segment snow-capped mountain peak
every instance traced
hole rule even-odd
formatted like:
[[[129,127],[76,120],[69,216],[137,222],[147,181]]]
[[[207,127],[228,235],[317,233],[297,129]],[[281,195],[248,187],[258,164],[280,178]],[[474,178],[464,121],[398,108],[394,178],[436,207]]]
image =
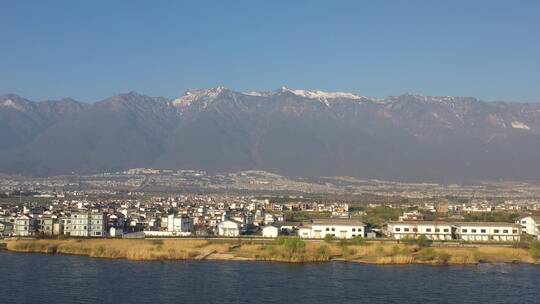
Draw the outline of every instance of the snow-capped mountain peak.
[[[19,111],[24,111],[24,108],[20,105],[15,102],[11,99],[7,99],[5,100],[0,102],[0,107],[5,107],[12,108]]]
[[[222,86],[217,86],[219,87],[204,89],[193,89],[189,90],[182,96],[174,100],[173,103],[176,106],[189,106],[193,101],[201,99],[211,100],[217,97],[217,96],[228,89]]]
[[[284,86],[275,91],[267,92],[252,91],[242,93],[245,95],[261,97],[271,96],[286,93],[292,94],[303,98],[320,101],[321,102],[330,107],[330,101],[334,99],[343,99],[354,100],[369,99],[367,98],[353,93],[345,92],[328,92],[317,90],[294,89],[290,89]]]
[[[316,99],[321,100],[342,98],[345,99],[350,99],[359,100],[365,97],[352,93],[344,92],[328,92],[317,90],[294,89],[290,89],[284,86],[273,92],[262,92],[256,91],[244,92],[243,94],[251,96],[269,96],[282,93],[290,93],[300,97],[312,99]]]
[[[363,97],[353,93],[343,92],[327,92],[318,90],[290,89],[283,87],[281,91],[287,91],[301,97],[313,99],[334,99],[338,98],[349,99],[360,99]]]

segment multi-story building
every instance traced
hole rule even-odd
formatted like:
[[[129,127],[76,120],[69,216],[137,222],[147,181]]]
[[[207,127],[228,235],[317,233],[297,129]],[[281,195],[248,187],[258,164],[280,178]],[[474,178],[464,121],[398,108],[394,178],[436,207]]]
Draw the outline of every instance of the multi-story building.
[[[299,227],[298,235],[302,238],[325,238],[328,234],[333,237],[346,239],[353,238],[358,236],[365,237],[366,229],[366,225],[359,220],[353,219],[314,219],[311,223],[300,228]]]
[[[525,233],[534,237],[538,239],[540,235],[540,216],[529,216],[521,218],[515,222],[520,225],[522,229],[522,233]]]
[[[234,237],[236,237],[240,235],[240,223],[230,220],[226,220],[221,222],[217,225],[217,232],[219,236]]]
[[[33,234],[35,221],[34,219],[26,215],[22,215],[15,218],[14,221],[13,231],[14,235],[19,236],[29,236]]]
[[[64,234],[67,235],[77,237],[102,237],[106,235],[106,217],[104,213],[94,212],[73,212],[68,218],[64,219]]]
[[[167,218],[167,231],[172,232],[182,232],[186,233],[194,231],[193,230],[193,220],[190,218],[186,216],[175,216],[174,214],[170,214]]]
[[[416,238],[422,235],[431,240],[453,240],[455,229],[452,225],[452,223],[437,221],[398,221],[388,223],[387,228],[387,235],[388,235],[395,239]]]
[[[13,223],[8,222],[4,221],[0,221],[0,236],[9,236],[13,234]]]
[[[53,228],[55,220],[50,216],[42,216],[37,218],[37,230],[38,232],[48,236],[52,236],[54,233]]]
[[[520,224],[495,222],[463,222],[461,223],[456,223],[456,232],[458,239],[465,241],[472,241],[510,242],[516,242],[521,240],[521,228]]]
[[[399,221],[388,223],[386,231],[387,235],[395,239],[416,238],[422,235],[430,240],[439,241],[456,240],[478,242],[516,242],[520,240],[521,232],[521,226],[517,224],[496,222],[462,222],[458,223],[434,221]]]

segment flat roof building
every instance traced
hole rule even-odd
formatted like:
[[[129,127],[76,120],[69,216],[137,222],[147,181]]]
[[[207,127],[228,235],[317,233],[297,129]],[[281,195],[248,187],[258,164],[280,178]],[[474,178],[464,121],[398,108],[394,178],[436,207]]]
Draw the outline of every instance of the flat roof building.
[[[311,223],[299,228],[298,235],[303,238],[324,238],[328,235],[330,235],[337,238],[348,239],[356,237],[365,237],[366,229],[366,225],[362,221],[355,219],[314,219]]]

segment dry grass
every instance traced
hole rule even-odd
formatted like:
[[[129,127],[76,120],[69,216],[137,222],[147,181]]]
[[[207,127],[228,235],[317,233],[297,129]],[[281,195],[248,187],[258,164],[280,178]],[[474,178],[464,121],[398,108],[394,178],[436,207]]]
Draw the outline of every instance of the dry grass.
[[[478,248],[477,257],[479,261],[488,262],[533,262],[533,259],[529,256],[529,252],[525,249],[521,248],[497,247],[486,247],[488,246]]]
[[[397,255],[395,256],[394,256],[377,257],[375,261],[376,264],[410,264],[414,262],[414,258],[411,256],[401,255]]]
[[[134,260],[191,259],[196,257],[208,251],[219,250],[223,250],[223,245],[211,244],[206,241],[184,240],[112,240],[108,239],[98,240],[93,239],[91,240],[29,240],[11,241],[7,243],[7,250],[22,252],[57,253],[79,255],[102,258],[122,258]]]
[[[7,249],[12,251],[45,253],[52,254],[58,253],[80,255],[102,258],[121,258],[135,260],[174,260],[207,258],[216,259],[230,259],[293,262],[322,262],[334,259],[367,263],[382,264],[402,264],[419,263],[442,264],[469,264],[481,262],[516,262],[533,263],[537,261],[531,257],[527,249],[490,246],[468,247],[459,247],[421,248],[415,245],[370,243],[362,245],[350,245],[337,242],[327,243],[323,241],[306,242],[298,249],[292,250],[285,245],[277,242],[201,240],[179,239],[167,240],[88,239],[84,240],[66,239],[68,240],[29,240],[7,241]]]

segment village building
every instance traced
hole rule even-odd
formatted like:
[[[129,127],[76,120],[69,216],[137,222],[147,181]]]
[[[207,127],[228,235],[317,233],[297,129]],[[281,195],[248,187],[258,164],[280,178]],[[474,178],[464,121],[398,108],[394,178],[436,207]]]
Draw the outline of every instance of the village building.
[[[169,214],[167,218],[167,231],[170,232],[179,232],[188,233],[193,231],[193,219],[187,216],[177,216],[173,214]]]
[[[274,238],[278,236],[279,234],[279,230],[281,230],[277,227],[272,225],[267,225],[262,228],[262,236],[265,237],[270,238]]]
[[[122,237],[124,233],[123,229],[119,227],[111,227],[109,230],[109,236],[112,237]]]
[[[540,232],[540,216],[529,216],[521,218],[515,222],[520,225],[522,229],[522,233],[530,235],[537,239],[538,239],[540,235],[539,230]]]
[[[415,211],[407,212],[405,212],[400,216],[398,218],[399,221],[415,221],[424,220],[424,215],[418,211],[416,209]]]
[[[37,218],[37,231],[42,234],[46,236],[50,236],[54,235],[54,227],[55,219],[54,219],[49,215],[44,215]]]
[[[238,222],[230,220],[226,220],[221,222],[217,225],[217,231],[219,236],[234,237],[236,237],[240,235],[240,225]]]
[[[13,232],[15,236],[28,236],[32,235],[35,230],[34,228],[35,222],[35,220],[27,215],[21,215],[17,217],[16,217],[14,221],[14,223]]]
[[[288,235],[295,234],[297,233],[295,233],[302,224],[301,222],[296,222],[287,221],[283,222],[276,222],[272,224],[272,225],[276,227],[281,231],[278,233]]]
[[[11,236],[13,233],[13,223],[8,222],[4,221],[0,221],[0,236],[5,236],[3,237]]]
[[[453,235],[454,229],[452,223],[437,221],[399,221],[395,222],[391,222],[387,224],[387,235],[395,239],[417,238],[422,235],[431,240],[451,240],[455,237]]]
[[[518,242],[521,238],[521,228],[520,224],[495,222],[463,222],[461,223],[456,223],[456,233],[459,240],[467,241],[496,242]]]
[[[106,225],[107,221],[104,213],[94,212],[73,212],[68,218],[64,219],[64,234],[67,235],[77,237],[104,237],[106,234]]]
[[[302,238],[315,238],[317,239],[324,238],[328,235],[330,235],[337,238],[348,239],[356,237],[365,237],[366,229],[366,225],[359,220],[355,219],[314,219],[311,223],[299,228],[298,235]]]

